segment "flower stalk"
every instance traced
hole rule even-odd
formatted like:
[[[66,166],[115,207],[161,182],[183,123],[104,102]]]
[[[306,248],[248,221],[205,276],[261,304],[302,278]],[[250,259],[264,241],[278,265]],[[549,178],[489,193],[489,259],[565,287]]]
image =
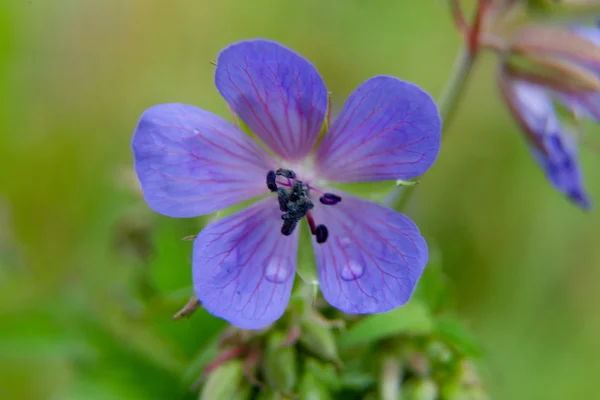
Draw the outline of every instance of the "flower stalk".
[[[439,108],[440,115],[443,125],[443,132],[447,131],[450,125],[456,109],[464,92],[476,61],[482,44],[482,26],[484,22],[486,12],[490,4],[489,0],[481,0],[478,4],[473,22],[470,28],[467,24],[458,0],[452,0],[450,3],[454,20],[457,27],[462,34],[465,42],[456,59],[448,81],[444,87],[437,103]],[[399,186],[388,199],[389,206],[393,206],[394,209],[401,210],[405,208],[415,191],[413,187],[405,187]],[[442,135],[442,139],[448,134]]]

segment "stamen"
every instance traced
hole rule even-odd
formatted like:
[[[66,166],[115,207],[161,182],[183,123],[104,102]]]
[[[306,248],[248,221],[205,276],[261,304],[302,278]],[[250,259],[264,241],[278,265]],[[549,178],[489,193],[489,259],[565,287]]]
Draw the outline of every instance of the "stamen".
[[[302,197],[308,197],[309,194],[309,190],[308,185],[304,185],[302,181],[298,180],[296,180],[292,185],[292,189],[290,197],[290,201],[296,201]]]
[[[328,237],[328,230],[325,225],[320,224],[316,228],[315,233],[316,239],[319,244],[325,243]]]
[[[291,235],[295,228],[297,224],[297,221],[286,221],[288,220],[284,221],[281,229],[281,233],[285,236],[287,236]]]
[[[295,179],[296,177],[296,175],[294,171],[288,169],[284,169],[280,168],[276,171],[276,175],[282,176],[289,179]]]
[[[299,221],[307,215],[314,205],[310,197],[310,186],[297,179],[294,171],[280,168],[275,171],[269,171],[267,175],[267,187],[273,192],[277,192],[279,208],[282,213],[281,217],[284,222],[280,232],[287,237],[292,233]],[[276,180],[278,175],[288,180],[287,184]],[[315,234],[314,220],[311,225],[311,232]],[[283,187],[277,187],[278,184]]]
[[[289,196],[286,190],[282,188],[278,188],[277,190],[279,205],[280,211],[284,212],[288,212],[288,208],[287,204],[289,200]]]
[[[267,173],[266,180],[266,184],[268,188],[271,192],[276,192],[278,188],[277,189],[276,178],[276,173],[272,170]]]
[[[309,211],[306,216],[309,227],[312,235],[315,235],[316,231],[316,228],[314,220],[311,213]]]
[[[334,205],[340,202],[341,202],[342,198],[340,196],[330,193],[325,193],[324,195],[319,198],[320,202],[325,205]]]

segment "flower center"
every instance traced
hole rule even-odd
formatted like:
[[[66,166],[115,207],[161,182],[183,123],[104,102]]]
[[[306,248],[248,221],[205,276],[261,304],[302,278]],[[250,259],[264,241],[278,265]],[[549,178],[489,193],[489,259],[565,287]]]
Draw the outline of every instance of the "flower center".
[[[328,231],[325,225],[316,225],[310,211],[315,206],[311,199],[311,191],[315,191],[323,194],[319,199],[321,204],[330,206],[336,204],[342,200],[341,197],[332,193],[325,193],[309,185],[298,179],[296,174],[293,170],[280,168],[276,171],[268,171],[266,178],[266,185],[271,192],[277,193],[280,211],[283,213],[281,217],[283,221],[281,233],[286,236],[291,235],[298,223],[302,218],[306,217],[312,234],[316,236],[317,243],[324,243],[328,237]]]

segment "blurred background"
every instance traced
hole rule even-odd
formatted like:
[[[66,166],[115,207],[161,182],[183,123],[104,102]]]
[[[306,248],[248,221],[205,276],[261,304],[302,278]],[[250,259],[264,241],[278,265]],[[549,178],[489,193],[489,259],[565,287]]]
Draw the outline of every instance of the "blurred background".
[[[307,0],[300,2],[226,0],[222,1],[74,0],[7,0],[0,4],[0,399],[189,399],[189,381],[196,378],[193,367],[203,349],[225,325],[201,310],[187,320],[172,322],[171,317],[191,296],[191,243],[180,239],[198,232],[205,220],[175,220],[152,213],[140,197],[132,169],[131,134],[143,109],[164,102],[186,102],[228,117],[226,106],[213,85],[213,67],[209,63],[225,45],[244,38],[267,37],[297,50],[316,65],[333,94],[334,108],[340,109],[352,89],[373,75],[386,74],[415,82],[437,98],[461,43],[446,8],[440,1],[358,0]],[[528,153],[523,138],[501,102],[495,83],[494,55],[482,56],[435,165],[430,169],[406,211],[430,243],[439,249],[441,266],[455,295],[455,308],[482,350],[485,385],[494,399],[576,399],[596,397],[600,354],[600,213],[580,211],[551,188]],[[581,149],[590,196],[600,202],[600,160],[594,144]],[[589,126],[593,141],[599,130]]]

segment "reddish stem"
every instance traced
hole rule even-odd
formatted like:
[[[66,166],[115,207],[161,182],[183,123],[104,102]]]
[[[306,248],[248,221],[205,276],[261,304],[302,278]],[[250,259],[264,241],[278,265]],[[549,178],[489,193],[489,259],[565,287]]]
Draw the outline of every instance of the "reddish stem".
[[[224,351],[219,354],[215,359],[205,366],[204,371],[205,374],[209,374],[215,369],[227,361],[240,357],[248,352],[248,348],[245,346],[239,346]]]
[[[470,33],[468,37],[468,47],[471,54],[475,54],[478,49],[481,29],[485,13],[490,3],[490,0],[480,0],[478,3],[473,24]]]
[[[255,386],[265,389],[265,384],[259,380],[256,376],[256,370],[259,363],[261,359],[261,350],[259,346],[255,346],[250,349],[248,356],[244,359],[243,366],[243,372],[248,382]]]

